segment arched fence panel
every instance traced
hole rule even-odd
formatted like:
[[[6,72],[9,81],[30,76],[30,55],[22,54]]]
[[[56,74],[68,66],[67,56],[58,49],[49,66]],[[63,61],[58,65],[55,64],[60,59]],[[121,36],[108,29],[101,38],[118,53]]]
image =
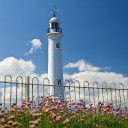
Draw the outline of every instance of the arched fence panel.
[[[21,80],[21,84],[20,82],[21,86],[21,102],[22,104],[23,96],[23,80],[22,76],[18,76],[16,79],[16,105],[17,103],[17,85],[19,84],[18,81],[19,77]]]

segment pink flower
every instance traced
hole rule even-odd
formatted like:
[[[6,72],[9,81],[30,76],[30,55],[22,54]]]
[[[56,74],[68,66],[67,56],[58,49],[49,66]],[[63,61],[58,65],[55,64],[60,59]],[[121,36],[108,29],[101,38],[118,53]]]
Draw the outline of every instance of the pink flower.
[[[91,106],[94,104],[90,103],[88,104]]]
[[[83,99],[79,99],[80,102],[83,102]]]
[[[84,118],[87,116],[83,115],[83,119]]]
[[[66,121],[63,121],[63,124],[66,124]]]
[[[119,115],[119,112],[114,113],[117,115]]]

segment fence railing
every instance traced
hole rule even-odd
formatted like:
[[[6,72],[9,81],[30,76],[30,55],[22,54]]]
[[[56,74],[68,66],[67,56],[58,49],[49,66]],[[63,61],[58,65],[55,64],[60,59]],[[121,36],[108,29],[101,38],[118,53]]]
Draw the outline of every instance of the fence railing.
[[[121,82],[117,85],[114,83],[109,84],[109,85],[105,82],[104,82],[100,85],[99,86],[98,82],[93,82],[93,84],[91,86],[88,81],[84,81],[83,84],[79,84],[81,83],[77,80],[72,83],[68,80],[65,80],[63,86],[61,85],[50,85],[49,83],[49,79],[45,77],[40,85],[39,80],[37,77],[32,78],[31,81],[32,81],[30,84],[30,78],[28,77],[25,78],[25,82],[24,82],[22,77],[20,76],[19,75],[16,79],[16,82],[12,82],[12,78],[10,75],[6,75],[4,79],[4,81],[0,81],[0,88],[4,90],[2,94],[4,98],[3,99],[2,98],[0,102],[3,102],[4,106],[5,107],[7,99],[8,97],[10,105],[12,104],[12,100],[16,99],[15,100],[16,104],[17,103],[19,102],[18,97],[22,97],[21,98],[20,103],[25,97],[25,99],[27,102],[31,99],[33,103],[34,99],[34,94],[38,95],[37,96],[37,103],[39,103],[39,96],[43,96],[43,97],[47,96],[48,89],[50,89],[50,87],[53,87],[55,93],[55,87],[57,87],[59,88],[59,92],[56,93],[59,93],[61,96],[60,89],[61,88],[63,87],[64,91],[64,100],[67,100],[68,97],[70,103],[72,102],[76,102],[80,99],[82,99],[88,103],[92,102],[95,107],[96,103],[96,102],[100,101],[104,103],[106,103],[113,102],[116,107],[118,106],[122,107],[123,106],[128,106],[128,84],[124,86]],[[20,87],[21,96],[17,93],[18,88],[19,84],[21,88]],[[10,88],[9,94],[8,95],[10,96],[6,97],[7,95],[6,93],[8,87],[8,89]],[[7,78],[11,79],[9,80],[11,81],[7,81]],[[12,98],[12,93],[13,95],[14,98]],[[38,89],[41,87],[43,89]],[[12,86],[13,88],[13,93],[12,90]],[[15,86],[15,90],[14,92],[14,88]],[[37,87],[37,88],[34,87],[38,86]],[[30,99],[27,98],[30,97]],[[46,83],[47,80],[47,85]]]

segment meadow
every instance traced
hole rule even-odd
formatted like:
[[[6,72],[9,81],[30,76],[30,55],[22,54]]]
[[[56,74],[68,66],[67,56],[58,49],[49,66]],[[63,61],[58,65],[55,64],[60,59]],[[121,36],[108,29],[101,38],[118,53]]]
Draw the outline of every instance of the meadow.
[[[100,100],[94,107],[92,103],[86,104],[86,102],[81,99],[78,100],[80,101],[76,103],[72,101],[70,103],[68,98],[66,98],[66,101],[63,101],[61,97],[57,98],[53,95],[45,97],[45,99],[42,95],[35,99],[39,100],[39,104],[37,105],[36,106],[35,101],[30,101],[30,97],[28,97],[28,101],[27,103],[24,99],[19,107],[15,102],[11,105],[9,111],[5,106],[2,110],[2,103],[0,103],[1,106],[0,111],[0,128],[17,128],[15,127],[22,128],[128,128],[128,112],[126,111],[127,107],[121,108],[118,107],[114,108],[112,103],[106,104],[101,103]]]

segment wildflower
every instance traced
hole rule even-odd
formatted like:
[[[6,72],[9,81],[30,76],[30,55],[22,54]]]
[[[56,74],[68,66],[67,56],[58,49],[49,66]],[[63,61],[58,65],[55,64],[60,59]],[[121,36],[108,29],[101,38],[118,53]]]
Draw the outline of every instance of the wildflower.
[[[36,128],[36,126],[34,125],[30,125],[30,128]]]
[[[4,109],[7,109],[7,107],[4,107]]]
[[[100,103],[102,102],[98,101],[98,105],[102,104]]]
[[[11,116],[7,118],[9,119],[7,120],[14,120],[15,118],[15,116]]]
[[[119,115],[119,112],[114,113],[117,115]]]
[[[123,118],[125,118],[125,115],[122,115]]]
[[[21,124],[19,124],[19,127],[23,125]]]
[[[37,121],[33,121],[33,125],[37,126],[38,124],[39,126],[39,122],[36,120]]]
[[[68,118],[64,121],[66,121],[67,124],[70,120]]]
[[[49,121],[50,125],[52,122],[53,121]]]
[[[95,121],[93,124],[96,125]]]
[[[54,114],[52,114],[52,118],[56,118],[56,115]]]
[[[89,102],[89,106],[92,106],[94,104],[90,103]]]
[[[22,116],[20,119],[21,120],[23,120]]]
[[[83,115],[83,119],[84,118],[87,116]]]
[[[79,99],[80,102],[83,102],[83,99]]]
[[[4,114],[2,113],[0,113],[0,118],[4,118]]]
[[[55,121],[58,122],[59,122],[60,119],[58,118],[57,117]]]
[[[34,113],[31,115],[34,117],[38,117],[38,114]]]
[[[83,121],[84,123],[84,119],[80,119],[82,123]]]
[[[67,113],[63,114],[66,116],[67,116]]]
[[[125,110],[127,107],[128,106],[124,106]]]
[[[29,121],[29,124],[32,125],[33,123],[33,121]]]
[[[76,119],[76,116],[71,116],[75,119]]]
[[[108,104],[110,105],[114,104],[112,103],[112,102]]]
[[[17,127],[19,124],[17,121],[12,124],[14,127]]]
[[[38,122],[41,122],[41,119],[37,119]]]
[[[30,99],[29,95],[27,98],[28,99]]]
[[[44,111],[45,113],[49,113],[50,109],[48,108],[45,110]]]
[[[66,121],[63,121],[63,124],[66,124]]]
[[[9,111],[10,113],[15,111],[15,110],[11,108]]]
[[[28,110],[30,108],[26,106],[25,109]]]
[[[6,123],[5,122],[4,118],[2,118],[1,121],[2,124]]]
[[[8,121],[8,124],[11,125],[13,124],[13,121]]]
[[[5,123],[4,128],[10,128],[10,126],[6,124]]]

